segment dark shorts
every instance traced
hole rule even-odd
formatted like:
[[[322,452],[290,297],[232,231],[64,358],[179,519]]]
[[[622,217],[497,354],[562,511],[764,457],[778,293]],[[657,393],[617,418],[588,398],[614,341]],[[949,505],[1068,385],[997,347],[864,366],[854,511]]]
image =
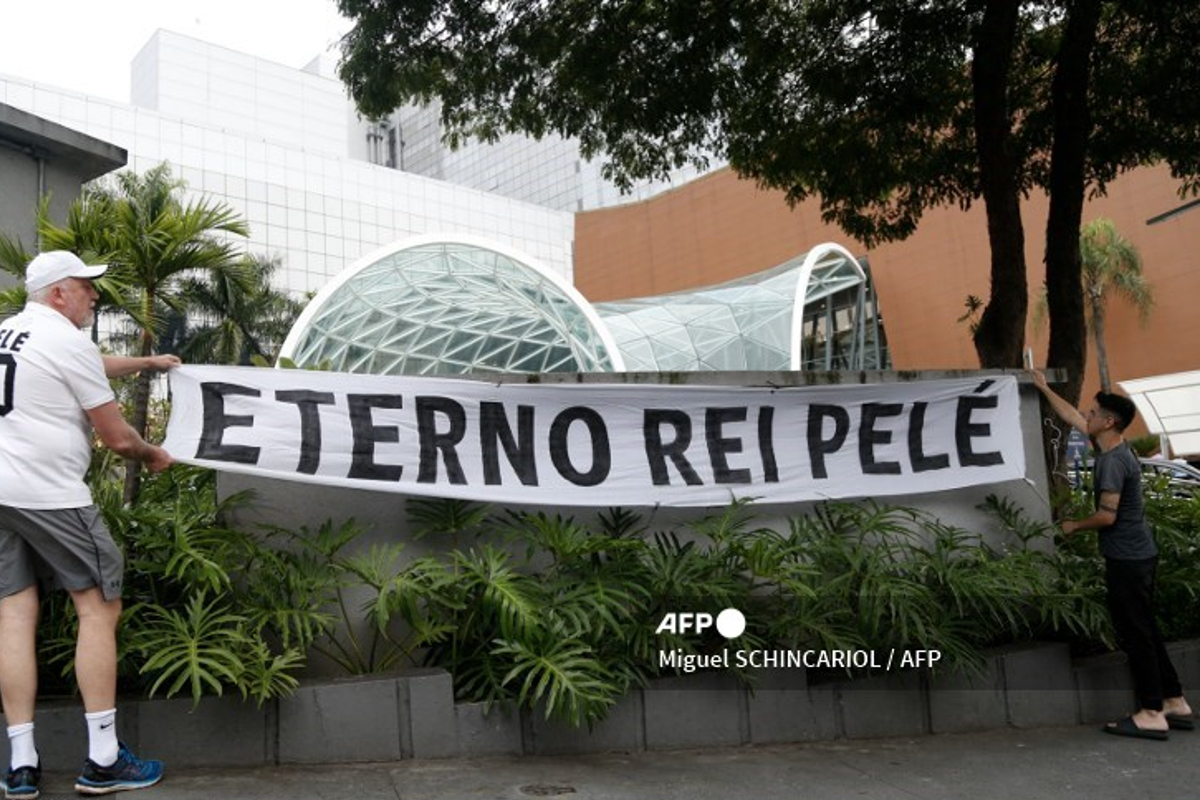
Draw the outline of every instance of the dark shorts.
[[[106,600],[119,599],[122,591],[124,560],[95,506],[57,510],[20,509],[0,506],[0,597],[7,597],[35,584],[39,577],[50,576],[57,586],[68,591],[100,587]]]

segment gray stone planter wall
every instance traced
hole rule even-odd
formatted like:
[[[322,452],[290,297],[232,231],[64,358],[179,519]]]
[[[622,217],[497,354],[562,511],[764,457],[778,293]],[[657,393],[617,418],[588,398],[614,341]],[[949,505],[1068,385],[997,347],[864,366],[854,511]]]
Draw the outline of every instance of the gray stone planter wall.
[[[722,675],[698,675],[664,680],[624,697],[593,730],[570,728],[535,714],[483,708],[482,704],[454,704],[450,676],[440,670],[419,670],[386,676],[307,683],[291,697],[259,706],[237,698],[206,698],[194,706],[190,700],[145,700],[123,703],[117,720],[124,737],[134,748],[179,767],[390,761],[402,759],[655,750],[931,734],[978,729],[1097,723],[1128,714],[1133,704],[1132,687],[1124,657],[1114,654],[1071,663],[1065,644],[1019,646],[992,653],[982,674],[965,677],[906,670],[867,680],[809,685],[802,674],[764,674],[752,693]],[[72,766],[80,761],[87,748],[82,711],[77,703],[52,702],[39,707],[38,740],[44,764]],[[1170,646],[1185,687],[1200,687],[1200,639]]]

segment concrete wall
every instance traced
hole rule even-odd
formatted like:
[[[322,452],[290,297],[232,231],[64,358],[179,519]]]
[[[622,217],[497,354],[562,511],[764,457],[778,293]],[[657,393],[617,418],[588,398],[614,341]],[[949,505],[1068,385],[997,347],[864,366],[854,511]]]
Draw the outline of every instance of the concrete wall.
[[[190,699],[121,700],[118,721],[122,737],[134,750],[165,761],[169,767],[233,767],[490,756],[620,752],[921,735],[976,730],[1101,723],[1127,715],[1134,701],[1129,665],[1119,653],[1072,663],[1064,644],[1028,644],[993,652],[978,675],[907,670],[865,680],[810,684],[803,670],[783,679],[766,674],[752,692],[717,673],[668,679],[627,695],[591,730],[546,720],[544,715],[454,701],[450,675],[437,670],[420,670],[348,680],[304,683],[292,696],[260,706],[237,697],[208,697],[194,705]],[[39,706],[37,719],[40,756],[45,764],[75,764],[86,751],[86,728],[78,701],[48,701]],[[1200,686],[1200,639],[1169,646],[1184,686]]]
[[[125,150],[0,102],[0,231],[17,240],[31,253],[37,250],[36,210],[43,195],[50,198],[49,212],[52,220],[59,223],[64,221],[70,204],[79,196],[83,183],[125,165]],[[5,274],[0,280],[6,285],[12,281]]]
[[[43,193],[49,197],[49,213],[51,220],[60,224],[65,221],[70,204],[79,197],[83,180],[71,164],[42,159],[40,166],[39,159],[25,152],[0,147],[0,232],[18,240],[30,254],[37,251],[37,236],[36,212]]]
[[[410,543],[416,553],[423,543],[412,543],[405,522],[405,496],[397,494],[335,488],[220,472],[218,482],[222,496],[248,489],[254,493],[254,502],[237,513],[232,523],[249,528],[262,524],[291,528],[314,527],[329,518],[339,522],[352,517],[368,530],[362,545],[400,540]],[[994,521],[977,507],[988,494],[996,494],[1013,499],[1034,519],[1048,520],[1050,512],[1046,472],[1042,456],[1042,423],[1036,389],[1020,374],[1021,420],[1026,456],[1026,474],[1022,480],[935,493],[881,499],[882,503],[917,507],[947,523],[990,534]],[[675,373],[670,375],[642,373],[537,375],[538,382],[605,383],[665,383],[731,386],[783,386],[878,383],[1003,375],[1003,371],[941,372],[910,373],[882,372],[844,373]],[[699,518],[710,509],[639,509],[654,528],[672,528]],[[760,524],[784,528],[788,519],[804,513],[812,504],[771,505],[756,505]],[[565,507],[548,509],[584,520],[592,519],[598,510]],[[521,383],[529,378],[519,375],[488,378]]]
[[[720,672],[665,679],[628,694],[593,729],[569,727],[533,712],[456,702],[450,674],[431,668],[350,679],[307,678],[293,695],[258,706],[237,697],[122,701],[119,719],[124,740],[175,767],[382,761],[405,759],[650,750],[915,735],[994,728],[1098,723],[1126,715],[1134,702],[1128,665],[1120,653],[1073,662],[1065,643],[1029,643],[995,650],[976,673],[905,669],[887,670],[857,681],[834,675],[819,680],[803,669],[762,672],[751,691]],[[251,488],[259,497],[239,515],[238,524],[318,525],[325,519],[354,517],[370,526],[368,541],[410,541],[404,525],[404,496],[222,475],[222,493]],[[906,502],[961,525],[984,526],[973,505],[990,490],[1011,496],[1035,516],[1044,515],[1046,482],[1040,455],[1041,427],[1035,388],[1021,383],[1021,413],[1027,453],[1027,479],[984,489],[907,498]],[[78,702],[46,702],[39,708],[39,741],[46,763],[68,763],[86,748],[86,734]],[[720,380],[737,384],[851,381],[851,376],[788,375],[694,376],[687,380]],[[1170,645],[1185,687],[1200,686],[1200,640]],[[879,374],[854,376],[861,382],[952,377],[939,373],[919,375]],[[562,380],[647,381],[648,376],[561,376]],[[654,518],[655,525],[686,521],[687,511]],[[781,518],[802,508],[765,509]],[[431,546],[409,542],[412,556]]]
[[[36,241],[35,212],[39,196],[38,171],[36,161],[21,151],[0,147],[0,230],[23,243],[27,249],[31,249]],[[9,282],[7,273],[0,277],[4,286]]]
[[[217,485],[222,496],[249,490],[254,500],[235,511],[229,523],[244,530],[254,530],[262,526],[314,530],[328,519],[339,525],[350,518],[365,530],[355,546],[364,550],[378,544],[404,543],[407,560],[443,551],[446,545],[431,537],[418,541],[410,533],[406,511],[407,496],[393,493],[348,489],[219,472]],[[978,508],[989,494],[1010,498],[1033,519],[1049,521],[1046,472],[1042,456],[1042,425],[1036,389],[1020,375],[1020,411],[1026,458],[1025,479],[942,492],[882,498],[880,503],[918,508],[947,524],[979,533],[988,542],[1001,544],[1001,533],[994,518]],[[997,371],[911,373],[879,372],[863,373],[678,373],[669,375],[633,373],[535,376],[539,382],[652,383],[684,383],[735,386],[779,386],[842,383],[878,383],[1004,374]],[[652,531],[675,531],[684,541],[692,537],[688,524],[713,511],[701,508],[633,508]],[[813,504],[756,504],[755,524],[787,532],[789,520],[810,511]],[[499,513],[502,509],[544,511],[563,514],[587,525],[604,509],[569,507],[532,507],[513,505],[492,507]],[[338,668],[314,656],[305,671],[309,677],[332,677],[339,674]],[[495,377],[489,380],[524,381],[530,379],[520,375]],[[365,634],[367,623],[364,619],[355,628]],[[351,590],[352,600],[360,596]]]

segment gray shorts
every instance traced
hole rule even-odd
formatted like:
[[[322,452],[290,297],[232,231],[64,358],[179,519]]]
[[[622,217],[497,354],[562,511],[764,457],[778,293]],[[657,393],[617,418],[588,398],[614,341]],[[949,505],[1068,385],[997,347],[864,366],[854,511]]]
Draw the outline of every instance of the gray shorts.
[[[0,597],[7,597],[35,584],[39,577],[51,576],[58,587],[72,592],[99,586],[106,600],[120,599],[123,581],[124,560],[95,505],[80,508],[56,510],[22,509],[0,506]]]

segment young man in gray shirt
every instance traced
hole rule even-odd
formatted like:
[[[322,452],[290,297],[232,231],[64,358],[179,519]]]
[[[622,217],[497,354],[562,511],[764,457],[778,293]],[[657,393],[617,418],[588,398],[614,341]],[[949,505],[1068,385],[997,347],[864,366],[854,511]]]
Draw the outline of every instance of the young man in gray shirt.
[[[1031,371],[1033,381],[1062,420],[1089,436],[1097,447],[1093,476],[1096,511],[1084,519],[1065,521],[1060,525],[1065,536],[1086,530],[1098,530],[1100,548],[1106,562],[1107,603],[1119,644],[1127,655],[1132,669],[1139,708],[1130,716],[1106,725],[1104,731],[1117,735],[1163,740],[1168,739],[1168,729],[1193,730],[1192,710],[1183,695],[1182,686],[1166,650],[1154,615],[1154,591],[1158,549],[1144,513],[1140,462],[1121,434],[1136,416],[1136,407],[1127,397],[1099,391],[1085,415],[1048,388],[1044,375],[1038,370]]]

